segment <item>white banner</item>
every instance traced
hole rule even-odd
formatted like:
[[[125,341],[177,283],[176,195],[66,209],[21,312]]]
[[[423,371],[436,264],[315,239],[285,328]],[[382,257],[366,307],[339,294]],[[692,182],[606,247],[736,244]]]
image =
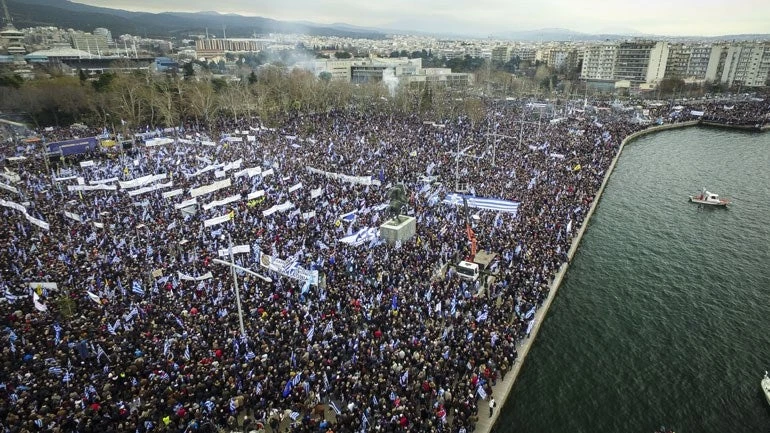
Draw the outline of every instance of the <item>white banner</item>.
[[[198,170],[194,173],[185,176],[189,178],[194,177],[207,172],[210,171],[218,169],[224,166],[224,164],[216,164],[212,165],[208,165],[202,169]]]
[[[230,186],[231,186],[231,181],[229,178],[221,181],[214,182],[214,183],[197,188],[190,189],[190,194],[192,198],[210,193]]]
[[[149,175],[138,178],[128,181],[120,181],[119,184],[122,189],[126,189],[133,188],[145,185],[154,182],[158,180],[163,180],[167,178],[167,174],[163,174],[153,175]]]
[[[83,168],[89,167],[93,167],[95,166],[95,162],[92,160],[89,160],[85,161],[81,161],[80,163],[80,167]]]
[[[87,191],[100,190],[113,191],[117,190],[117,186],[113,185],[108,185],[101,184],[97,185],[67,185],[68,191]]]
[[[268,269],[290,278],[304,282],[310,279],[310,283],[317,286],[319,279],[317,270],[309,271],[295,264],[290,266],[286,266],[286,261],[282,259],[278,258],[273,259],[271,256],[263,253],[260,258],[260,265]]]
[[[20,182],[21,179],[19,175],[14,172],[11,171],[6,168],[4,168],[6,172],[4,173],[0,173],[0,177],[1,176],[6,179],[10,182],[12,183],[16,183]]]
[[[234,172],[234,176],[236,179],[242,176],[252,177],[258,175],[259,175],[263,172],[262,171],[261,167],[258,167],[254,168],[247,168],[242,170],[235,173]]]
[[[174,205],[175,209],[181,209],[196,205],[197,203],[197,199],[193,198]]]
[[[28,214],[26,207],[20,204],[13,202],[0,199],[0,206],[3,206],[18,210],[23,213],[25,217],[29,222],[42,228],[46,230],[50,230],[50,225],[44,221],[38,219]]]
[[[238,194],[226,198],[208,203],[202,206],[204,210],[208,210],[215,207],[225,205],[239,200],[242,198],[240,194]]]
[[[316,212],[314,211],[309,211],[311,212],[302,213],[302,215],[303,219],[307,220],[316,216]]]
[[[319,187],[319,188],[312,190],[311,191],[310,197],[312,198],[316,198],[321,196],[323,191],[323,189]]]
[[[71,212],[65,211],[64,210],[64,215],[69,218],[79,222],[81,222],[83,221],[80,215]]]
[[[18,194],[18,189],[14,187],[1,182],[0,183],[0,188],[5,189],[15,194]]]
[[[200,281],[213,278],[213,276],[211,272],[207,272],[207,273],[197,277],[195,277],[181,273],[182,272],[177,272],[179,281],[180,280],[187,281]]]
[[[147,147],[151,147],[170,144],[174,143],[174,140],[169,138],[154,138],[145,141],[145,146]]]
[[[228,221],[232,218],[230,213],[224,215],[217,217],[205,220],[204,221],[204,227],[210,227],[215,226]]]
[[[263,190],[258,190],[248,194],[247,199],[248,200],[257,199],[255,198],[261,197],[265,195],[265,191]]]
[[[73,175],[73,176],[55,177],[54,176],[54,181],[59,182],[76,179],[79,177]]]
[[[252,248],[248,245],[239,245],[233,247],[233,254],[246,253],[250,253]],[[224,248],[226,249],[219,249],[217,254],[221,257],[229,256],[230,255],[229,248]]]
[[[162,193],[162,197],[165,198],[169,198],[177,196],[183,194],[184,190],[182,189],[176,189],[174,190]]]
[[[272,168],[265,171],[261,174],[263,178],[274,174],[274,170]]]
[[[58,286],[57,283],[53,282],[31,282],[30,281],[29,286],[31,289],[35,289],[39,288],[53,290],[58,290]]]
[[[132,197],[141,194],[157,190],[164,188],[173,187],[173,181],[169,182],[165,184],[161,183],[131,191],[128,191],[128,195]]]
[[[98,180],[93,180],[89,181],[89,185],[94,185],[110,183],[115,182],[119,180],[116,176],[111,178]]]
[[[301,182],[298,183],[289,188],[288,192],[290,193],[295,191],[301,189],[303,186]]]
[[[295,207],[293,203],[287,201],[287,202],[284,203],[280,205],[275,205],[268,209],[264,211],[263,212],[263,216],[267,216],[271,215],[276,212],[281,211],[281,212],[292,208]]]
[[[379,180],[374,179],[370,176],[353,176],[324,171],[316,169],[311,167],[306,167],[309,172],[323,175],[326,177],[338,180],[345,182],[354,184],[367,185],[379,185],[381,184]]]

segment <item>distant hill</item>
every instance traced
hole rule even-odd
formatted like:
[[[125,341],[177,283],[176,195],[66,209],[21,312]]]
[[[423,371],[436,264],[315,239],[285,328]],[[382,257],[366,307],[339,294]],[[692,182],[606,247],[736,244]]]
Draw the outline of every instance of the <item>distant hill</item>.
[[[743,41],[770,40],[770,35],[764,34],[729,35],[709,37],[679,37],[644,35],[632,29],[614,28],[605,29],[613,33],[590,34],[559,28],[547,28],[535,30],[497,32],[487,35],[470,35],[460,31],[452,31],[453,27],[463,28],[458,24],[454,26],[447,22],[438,27],[438,21],[427,18],[406,18],[383,29],[358,26],[344,23],[337,23],[326,25],[305,21],[289,22],[260,17],[254,17],[208,11],[194,13],[178,12],[153,13],[135,12],[87,5],[65,0],[5,0],[17,28],[36,26],[52,26],[88,31],[101,27],[107,28],[115,35],[129,34],[148,37],[167,38],[174,37],[181,38],[191,34],[202,34],[207,31],[220,37],[224,28],[228,37],[246,37],[270,33],[301,33],[311,35],[379,39],[393,33],[452,38],[489,37],[497,39],[531,42],[564,41],[589,41],[616,40],[640,37],[659,40],[682,41]],[[441,28],[441,32],[406,30],[396,30],[406,28],[416,28],[427,22],[435,28]]]
[[[108,28],[113,35],[130,34],[157,38],[183,37],[189,34],[203,34],[208,27],[210,32],[221,36],[224,26],[228,37],[249,37],[255,34],[278,33],[300,33],[323,36],[337,36],[379,39],[385,37],[384,33],[356,27],[345,28],[309,23],[297,23],[281,21],[260,17],[250,17],[233,14],[224,15],[214,12],[190,13],[143,13],[86,5],[65,0],[6,0],[10,13],[17,28],[36,26],[53,26],[88,31],[98,27]]]

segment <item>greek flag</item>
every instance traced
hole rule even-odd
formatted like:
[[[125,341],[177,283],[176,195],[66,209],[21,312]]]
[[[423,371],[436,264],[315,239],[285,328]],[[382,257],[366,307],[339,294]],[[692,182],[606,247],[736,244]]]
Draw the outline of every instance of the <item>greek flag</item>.
[[[482,400],[486,400],[487,396],[487,395],[482,385],[479,385],[478,389],[477,387],[477,392],[479,396]]]
[[[97,348],[97,361],[99,361],[101,357],[101,356],[105,356],[109,362],[109,357],[101,346],[102,345],[98,345]]]
[[[369,422],[367,418],[365,413],[362,413],[362,421],[361,419],[362,429],[364,426],[368,426]]]
[[[487,320],[488,316],[488,310],[485,308],[483,311],[479,312],[479,313],[476,318],[476,322],[481,322]]]
[[[301,415],[298,412],[294,411],[290,413],[290,418],[294,421],[298,420],[296,419]]]
[[[112,335],[116,335],[116,332],[118,328],[120,325],[120,321],[118,318],[115,323],[111,325],[112,324],[107,323],[107,328],[108,332]]]
[[[297,373],[291,381],[292,386],[295,386],[299,384],[301,380],[301,373]]]
[[[6,299],[9,303],[13,303],[20,298],[19,297],[19,296],[13,294],[8,290],[6,289],[5,293],[5,297]]]
[[[69,372],[66,372],[63,377],[62,379],[63,383],[68,383],[72,380],[73,374]]]
[[[395,401],[397,398],[397,396],[395,392],[393,391],[392,390],[389,397],[391,401]]]
[[[256,356],[253,351],[249,351],[249,352],[245,354],[245,357],[247,361],[250,361],[256,358]]]
[[[506,200],[499,199],[478,197],[471,195],[464,195],[453,193],[446,196],[443,202],[447,204],[457,206],[463,204],[463,199],[466,199],[469,207],[502,212],[512,213],[515,217],[520,203]]]
[[[186,347],[185,351],[184,356],[186,360],[190,360],[190,354],[189,343]]]
[[[334,334],[333,321],[330,320],[327,324],[324,331],[324,335],[330,333]]]
[[[144,296],[145,292],[140,283],[138,280],[134,280],[132,284],[132,292],[141,296]]]
[[[408,382],[409,372],[407,369],[402,375],[400,378],[400,384],[405,387],[406,386]]]
[[[307,337],[308,341],[312,341],[312,340],[314,333],[314,325],[312,325],[310,329],[309,329],[307,333]]]
[[[231,413],[233,413],[235,412],[237,408],[235,400],[232,398],[231,397],[229,404],[229,409]]]
[[[397,310],[398,308],[398,301],[397,296],[398,295],[394,294],[391,301],[391,309],[393,310]]]
[[[341,415],[341,411],[334,402],[335,401],[330,401],[329,404],[329,406],[333,409],[336,414],[337,415]]]
[[[53,375],[59,376],[62,375],[63,371],[62,368],[55,366],[49,368],[49,373]]]
[[[54,323],[53,328],[55,332],[55,345],[59,346],[58,345],[61,340],[60,336],[62,328],[61,327],[58,323]]]
[[[209,411],[209,413],[213,411],[215,407],[215,403],[209,399],[202,404],[205,408],[208,413]]]

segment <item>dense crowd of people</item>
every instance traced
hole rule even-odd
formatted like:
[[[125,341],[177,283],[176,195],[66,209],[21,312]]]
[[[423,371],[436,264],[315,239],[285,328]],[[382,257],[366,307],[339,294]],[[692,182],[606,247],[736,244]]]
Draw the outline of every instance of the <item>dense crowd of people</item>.
[[[27,159],[4,160],[0,236],[0,347],[0,427],[3,431],[132,432],[244,430],[306,432],[472,432],[483,403],[517,360],[517,345],[530,334],[535,312],[549,294],[549,283],[561,265],[624,137],[644,127],[613,111],[571,112],[541,116],[522,104],[492,105],[482,125],[463,117],[438,124],[409,115],[343,111],[292,116],[279,128],[267,128],[256,119],[219,118],[210,130],[186,123],[166,141],[145,141],[122,153],[96,153],[41,162],[39,146],[17,142],[3,154]],[[470,254],[464,206],[443,200],[459,186],[470,195],[519,203],[516,211],[470,208],[479,248],[495,257],[480,279],[462,279],[453,265]],[[416,234],[406,242],[389,243],[369,230],[387,221],[390,190],[404,184],[409,200],[404,212],[417,218]],[[39,132],[45,142],[68,137],[56,130]],[[242,271],[225,264],[232,255]],[[237,307],[242,305],[243,334]],[[212,138],[212,130],[229,132]]]

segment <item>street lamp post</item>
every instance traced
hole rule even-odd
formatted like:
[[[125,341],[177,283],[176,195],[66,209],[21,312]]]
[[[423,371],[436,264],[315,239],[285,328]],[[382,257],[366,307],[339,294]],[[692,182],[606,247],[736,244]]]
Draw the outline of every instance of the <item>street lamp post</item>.
[[[240,270],[255,276],[267,282],[272,282],[271,278],[259,274],[249,269],[236,265],[234,261],[234,254],[231,236],[228,232],[228,249],[230,260],[230,262],[214,258],[216,259],[211,260],[215,263],[229,266],[231,268],[234,288],[239,319],[239,323],[241,335],[245,335],[245,329],[243,319],[239,290],[237,280],[236,269]]]
[[[237,306],[239,319],[239,324],[240,328],[241,336],[245,336],[245,329],[243,319],[238,285],[237,280],[237,276],[235,267],[231,266],[232,275]],[[230,260],[233,265],[235,264],[234,257],[231,235],[228,233],[229,254]]]

